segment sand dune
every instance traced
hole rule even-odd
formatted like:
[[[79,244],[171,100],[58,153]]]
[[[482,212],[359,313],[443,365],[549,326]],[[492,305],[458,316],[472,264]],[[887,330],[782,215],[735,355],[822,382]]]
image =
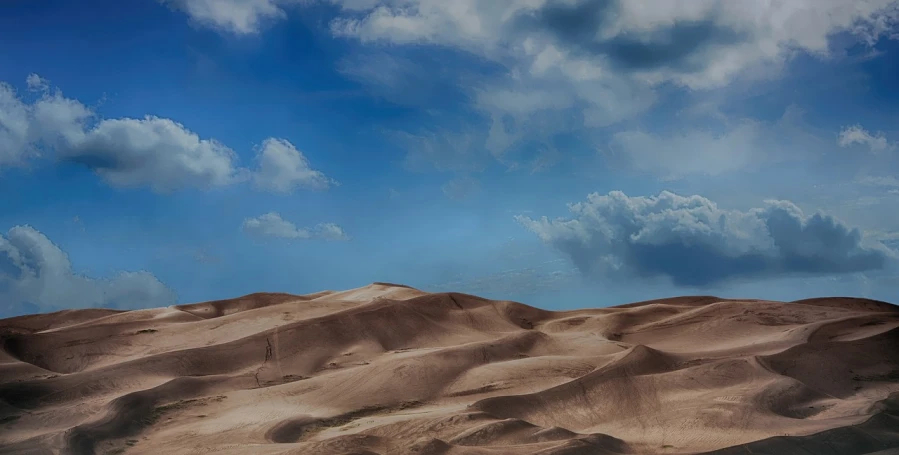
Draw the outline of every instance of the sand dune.
[[[555,312],[456,293],[430,294],[404,286],[377,283],[355,290],[304,295],[254,294],[235,299],[136,311],[76,310],[0,320],[0,454],[447,454],[815,454],[899,454],[899,307],[871,300],[838,298],[783,302],[687,297],[642,302],[610,308]]]

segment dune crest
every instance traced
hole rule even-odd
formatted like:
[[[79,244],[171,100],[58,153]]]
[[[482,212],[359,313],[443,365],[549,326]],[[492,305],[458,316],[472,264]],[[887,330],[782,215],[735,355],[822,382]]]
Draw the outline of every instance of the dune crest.
[[[136,311],[74,310],[0,320],[0,454],[407,454],[590,454],[887,453],[899,447],[899,307],[884,302],[847,298],[825,298],[788,302],[721,299],[709,296],[662,299],[606,308],[556,312],[458,293],[430,293],[391,283],[375,283],[361,288],[302,295],[259,293],[231,299]]]

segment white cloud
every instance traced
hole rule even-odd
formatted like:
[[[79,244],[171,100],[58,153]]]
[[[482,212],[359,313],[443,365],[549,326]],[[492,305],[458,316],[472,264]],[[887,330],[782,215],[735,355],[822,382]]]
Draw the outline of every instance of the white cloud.
[[[163,3],[182,11],[199,24],[205,26],[240,35],[252,34],[257,33],[265,22],[285,18],[285,12],[281,5],[292,3],[299,3],[303,0],[158,0]]]
[[[788,2],[734,2],[723,0],[636,0],[630,1],[584,0],[553,1],[541,0],[513,0],[502,2],[487,0],[463,0],[452,2],[437,0],[390,0],[369,3],[369,8],[359,15],[358,10],[334,20],[331,29],[339,35],[356,37],[362,41],[385,41],[395,43],[430,43],[454,47],[495,58],[514,53],[536,71],[577,60],[581,56],[588,56],[595,72],[609,70],[633,72],[638,78],[654,84],[670,81],[696,88],[720,86],[753,65],[782,62],[798,50],[819,54],[829,53],[829,36],[845,30],[868,42],[889,31],[899,14],[895,0],[799,0]]]
[[[25,166],[30,159],[40,156],[40,146],[64,148],[83,138],[85,122],[92,117],[93,113],[78,101],[65,98],[60,92],[52,93],[44,89],[40,98],[30,104],[22,100],[13,87],[8,84],[0,82],[0,167]],[[38,76],[33,74],[28,77],[30,87],[46,82]]]
[[[254,184],[259,188],[270,191],[288,193],[299,187],[310,189],[325,189],[336,183],[325,176],[322,172],[312,169],[306,157],[292,144],[288,140],[273,138],[268,138],[263,143],[257,153],[258,168],[253,175]]]
[[[851,125],[853,126],[844,127],[839,134],[838,143],[841,147],[850,147],[854,145],[862,145],[868,147],[871,152],[882,152],[894,148],[894,144],[890,144],[882,132],[872,133],[865,129],[860,125]]]
[[[29,90],[36,91],[44,91],[49,90],[49,81],[34,73],[32,73],[27,76],[26,81],[27,86]]]
[[[86,277],[75,272],[67,255],[43,234],[30,226],[14,226],[4,236],[0,235],[0,299],[7,307],[0,309],[15,313],[24,309],[34,311],[51,311],[69,308],[104,307],[127,309],[165,306],[175,303],[175,294],[148,271],[122,272],[105,279]]]
[[[433,45],[463,51],[505,67],[505,74],[466,84],[474,94],[474,107],[491,118],[486,148],[501,161],[505,151],[524,141],[541,141],[554,132],[609,126],[647,111],[657,99],[656,87],[669,83],[697,91],[727,86],[735,81],[773,77],[795,54],[802,52],[825,58],[831,55],[831,37],[842,31],[868,44],[894,30],[899,8],[896,0],[801,0],[782,2],[707,0],[512,0],[500,2],[489,0],[386,0],[355,3],[332,21],[331,30],[337,36],[357,39],[364,44]],[[725,144],[728,138],[702,137],[697,133],[680,141],[684,145],[694,141],[707,148]],[[719,169],[734,167],[736,162],[716,160]],[[744,153],[748,146],[740,145],[733,155]],[[346,2],[331,0],[340,6]]]
[[[83,164],[91,168],[111,185],[121,187],[149,186],[159,192],[168,192],[189,187],[206,188],[229,185],[242,179],[241,171],[235,167],[237,156],[231,149],[213,139],[202,139],[181,124],[168,119],[149,116],[142,119],[129,118],[102,120],[93,128],[86,131],[76,140],[72,140],[64,147],[57,147],[60,158]]]
[[[599,97],[615,96],[613,87],[622,75],[638,85],[671,82],[696,89],[722,86],[759,65],[779,66],[797,51],[826,56],[829,52],[829,36],[840,31],[852,33],[867,42],[889,31],[899,14],[895,0],[799,0],[788,2],[735,2],[723,0],[634,0],[630,1],[584,0],[555,1],[539,0],[515,0],[500,2],[489,0],[397,0],[370,3],[369,9],[336,18],[332,23],[332,31],[339,36],[355,37],[363,42],[428,43],[461,49],[502,62],[518,73],[538,78],[557,75],[568,81],[583,99],[592,93]],[[607,113],[613,107],[585,100]],[[552,100],[547,106],[551,107],[558,101]]]
[[[22,100],[8,84],[0,84],[0,166],[22,166],[41,151],[55,151],[55,158],[79,163],[89,167],[111,185],[125,187],[148,185],[158,191],[169,191],[189,187],[206,188],[230,184],[240,180],[241,171],[235,167],[236,156],[232,150],[212,139],[203,139],[180,124],[171,120],[157,117],[110,119],[101,119],[89,127],[89,122],[96,117],[94,112],[77,100],[64,97],[60,91],[51,92],[45,87],[39,98],[30,104]],[[46,80],[32,73],[28,79],[28,85],[33,88],[46,84]]]
[[[462,78],[456,83],[467,91],[475,109],[490,120],[482,147],[502,162],[510,163],[505,152],[525,142],[543,142],[554,133],[609,126],[645,113],[656,101],[658,87],[671,84],[695,91],[725,87],[739,80],[750,81],[778,76],[785,64],[800,52],[827,59],[834,54],[832,36],[841,34],[871,46],[882,36],[895,37],[899,8],[897,0],[795,0],[791,1],[657,0],[319,0],[341,8],[329,24],[332,35],[357,40],[379,54],[397,49],[378,44],[410,46],[432,45],[460,51],[495,64],[497,71],[480,79]],[[341,68],[342,73],[378,86],[382,96],[393,102],[426,104],[436,98],[423,89],[403,90],[405,80],[422,81],[420,68],[401,57],[368,59],[391,64],[358,67],[359,58]],[[299,3],[294,0],[255,0],[241,3],[241,8],[233,7],[234,0],[221,2],[221,17],[283,17],[285,5]],[[198,0],[193,16],[210,18],[209,0]],[[462,71],[458,65],[426,65],[429,72]],[[435,139],[434,153],[452,153],[458,150]],[[682,140],[683,144],[695,139],[709,146],[717,139],[697,137]],[[258,30],[258,20],[241,20],[256,25],[239,29]],[[212,22],[221,26],[237,21],[219,19]]]
[[[318,225],[312,230],[313,234],[313,237],[333,241],[343,241],[350,240],[350,238],[343,229],[339,225],[332,223],[323,223]]]
[[[273,212],[269,212],[258,217],[245,219],[242,225],[242,230],[246,233],[254,236],[263,237],[272,237],[288,239],[307,239],[311,237],[311,233],[306,229],[301,229],[291,222],[282,219],[279,213]]]
[[[37,150],[31,144],[29,132],[31,122],[29,117],[30,113],[29,107],[20,100],[15,91],[10,85],[0,82],[0,168],[24,165],[28,159],[38,155]]]
[[[94,117],[94,113],[87,107],[77,100],[67,98],[58,90],[52,94],[46,90],[39,99],[29,106],[29,127],[30,139],[36,145],[42,145],[60,150],[69,148],[80,141],[84,140],[86,124]]]
[[[821,275],[861,272],[883,269],[896,255],[878,242],[866,240],[857,228],[853,228],[834,218],[823,214],[806,215],[790,201],[768,201],[764,207],[743,211],[721,209],[713,202],[701,196],[684,197],[666,191],[655,197],[630,197],[615,190],[607,195],[590,194],[585,202],[569,205],[573,218],[550,220],[546,218],[515,217],[519,222],[546,242],[568,256],[583,273],[594,276],[667,277],[676,285],[701,287],[727,281],[794,274]]]
[[[10,85],[0,82],[0,168],[27,165],[29,161],[44,152],[53,152],[54,158],[84,165],[92,170],[110,185],[118,187],[147,186],[158,192],[168,192],[188,188],[210,189],[241,182],[252,176],[257,187],[271,191],[288,192],[296,188],[325,189],[337,183],[312,169],[304,155],[285,139],[269,138],[264,141],[257,154],[258,168],[253,172],[239,166],[237,153],[215,139],[205,139],[174,120],[158,117],[102,119],[78,100],[67,98],[58,90],[51,92],[45,79],[33,73],[28,78],[29,87],[40,88],[40,96],[32,102],[24,101]]]
[[[349,240],[349,237],[340,226],[332,223],[322,223],[311,229],[298,227],[293,223],[283,219],[278,212],[270,212],[254,218],[245,219],[241,228],[247,234],[255,237],[264,238],[268,237],[284,239],[319,239],[336,241]]]

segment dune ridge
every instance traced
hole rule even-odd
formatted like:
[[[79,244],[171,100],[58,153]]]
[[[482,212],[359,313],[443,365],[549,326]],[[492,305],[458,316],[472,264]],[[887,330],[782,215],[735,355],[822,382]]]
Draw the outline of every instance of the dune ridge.
[[[885,454],[899,452],[899,307],[885,302],[850,298],[822,298],[788,302],[722,299],[711,296],[678,297],[596,309],[548,311],[515,302],[491,300],[459,293],[429,293],[398,284],[376,283],[361,288],[302,295],[259,293],[232,299],[135,311],[89,309],[0,319],[0,454],[450,454],[687,454],[788,453]]]

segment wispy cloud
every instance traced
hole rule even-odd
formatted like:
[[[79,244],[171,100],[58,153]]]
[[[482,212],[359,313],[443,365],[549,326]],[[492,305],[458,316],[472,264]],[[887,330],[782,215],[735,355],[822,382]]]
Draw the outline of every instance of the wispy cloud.
[[[319,224],[312,228],[301,228],[289,221],[283,219],[278,212],[270,212],[256,217],[248,218],[243,221],[241,228],[246,234],[259,238],[300,239],[318,239],[336,241],[345,241],[351,239],[338,224],[326,223]]]

